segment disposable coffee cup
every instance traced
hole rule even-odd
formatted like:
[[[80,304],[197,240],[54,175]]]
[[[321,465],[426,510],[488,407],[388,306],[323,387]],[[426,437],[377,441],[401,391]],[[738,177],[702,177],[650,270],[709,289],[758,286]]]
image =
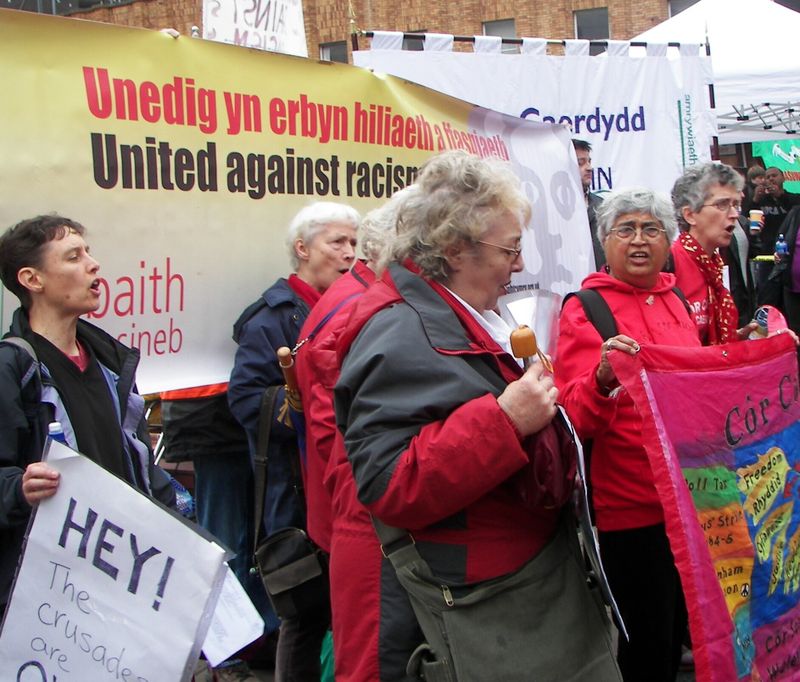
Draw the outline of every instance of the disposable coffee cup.
[[[761,223],[763,215],[763,211],[759,210],[751,210],[749,213],[750,228],[750,232],[755,234],[760,233],[762,228]]]

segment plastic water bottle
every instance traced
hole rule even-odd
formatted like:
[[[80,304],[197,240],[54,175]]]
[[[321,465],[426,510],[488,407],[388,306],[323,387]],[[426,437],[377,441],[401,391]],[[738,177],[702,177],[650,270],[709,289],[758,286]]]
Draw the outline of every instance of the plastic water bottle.
[[[63,429],[61,423],[57,421],[49,422],[48,429],[48,437],[53,440],[61,443],[67,446],[67,443]]]
[[[784,234],[779,234],[775,246],[775,253],[779,255],[781,258],[788,255],[789,251],[788,245],[784,238]]]

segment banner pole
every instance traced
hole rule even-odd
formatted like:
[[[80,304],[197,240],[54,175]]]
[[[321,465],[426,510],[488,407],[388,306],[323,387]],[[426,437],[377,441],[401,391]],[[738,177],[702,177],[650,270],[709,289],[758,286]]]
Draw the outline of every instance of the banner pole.
[[[719,152],[719,140],[717,134],[712,137],[711,151],[710,152],[712,160],[719,160],[720,157]],[[708,85],[709,91],[709,100],[711,109],[715,109],[715,96],[714,85],[713,81]],[[706,55],[710,61],[711,54],[710,41],[706,29],[705,46]]]

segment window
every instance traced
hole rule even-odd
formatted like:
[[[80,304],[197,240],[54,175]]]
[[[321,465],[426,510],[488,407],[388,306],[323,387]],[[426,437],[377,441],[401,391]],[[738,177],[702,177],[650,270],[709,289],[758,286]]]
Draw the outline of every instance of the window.
[[[609,39],[609,33],[608,12],[607,8],[598,8],[596,9],[580,10],[574,12],[575,29],[575,37],[578,39],[597,40]],[[595,55],[605,51],[605,47],[600,45],[592,45],[590,48],[590,54]]]
[[[670,0],[668,4],[669,6],[669,16],[672,17],[678,14],[698,2],[698,0]]]
[[[516,38],[515,19],[505,19],[503,20],[487,21],[482,23],[483,35],[488,36],[498,36],[502,38]],[[501,49],[503,53],[518,53],[518,45],[503,43]]]
[[[424,51],[424,38],[408,38],[404,37],[403,42],[402,49],[412,51]],[[426,33],[428,29],[421,29],[417,30],[413,30],[405,31],[405,33],[418,34],[422,35]]]
[[[118,4],[112,0],[2,0],[0,3],[0,8],[8,8],[46,14],[56,14],[60,15],[69,14],[76,10],[85,9],[93,9],[105,5]]]
[[[346,41],[333,42],[320,44],[320,60],[344,63],[348,63],[347,45]]]
[[[0,0],[0,9],[8,8],[44,14],[69,15],[89,10],[126,4],[130,4],[134,0]]]

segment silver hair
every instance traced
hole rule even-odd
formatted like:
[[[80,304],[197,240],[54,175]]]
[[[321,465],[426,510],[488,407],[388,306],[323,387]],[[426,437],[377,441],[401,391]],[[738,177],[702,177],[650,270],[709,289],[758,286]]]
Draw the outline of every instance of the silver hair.
[[[394,193],[389,200],[379,207],[371,211],[364,216],[359,234],[359,241],[363,253],[367,260],[377,264],[385,260],[385,255],[396,235],[397,216],[404,203],[416,192],[416,185],[412,184]]]
[[[450,274],[445,254],[450,247],[463,243],[474,244],[485,234],[488,225],[494,218],[507,211],[517,215],[524,226],[530,219],[531,207],[518,179],[508,163],[495,159],[481,159],[462,151],[450,151],[434,156],[423,165],[416,182],[417,190],[403,204],[398,214],[397,235],[389,254],[391,260],[400,261],[409,258],[419,267],[423,275],[438,281],[445,281]]]
[[[709,197],[711,186],[718,184],[724,187],[731,187],[740,193],[744,186],[744,181],[740,173],[730,166],[725,164],[711,162],[690,167],[686,169],[681,177],[674,184],[671,194],[678,225],[681,231],[688,231],[690,227],[683,217],[682,210],[687,207],[696,212],[700,210]]]
[[[301,238],[306,245],[310,245],[318,234],[330,223],[343,223],[352,225],[353,229],[358,229],[361,221],[360,213],[346,204],[322,201],[311,204],[300,210],[292,220],[289,226],[286,240],[292,269],[296,271],[300,264],[295,249],[295,241]]]
[[[646,188],[633,187],[620,190],[604,195],[604,200],[597,210],[597,235],[601,244],[605,242],[610,230],[618,219],[625,214],[636,213],[648,214],[658,221],[666,231],[667,242],[672,243],[677,235],[677,226],[672,203],[665,195]]]

